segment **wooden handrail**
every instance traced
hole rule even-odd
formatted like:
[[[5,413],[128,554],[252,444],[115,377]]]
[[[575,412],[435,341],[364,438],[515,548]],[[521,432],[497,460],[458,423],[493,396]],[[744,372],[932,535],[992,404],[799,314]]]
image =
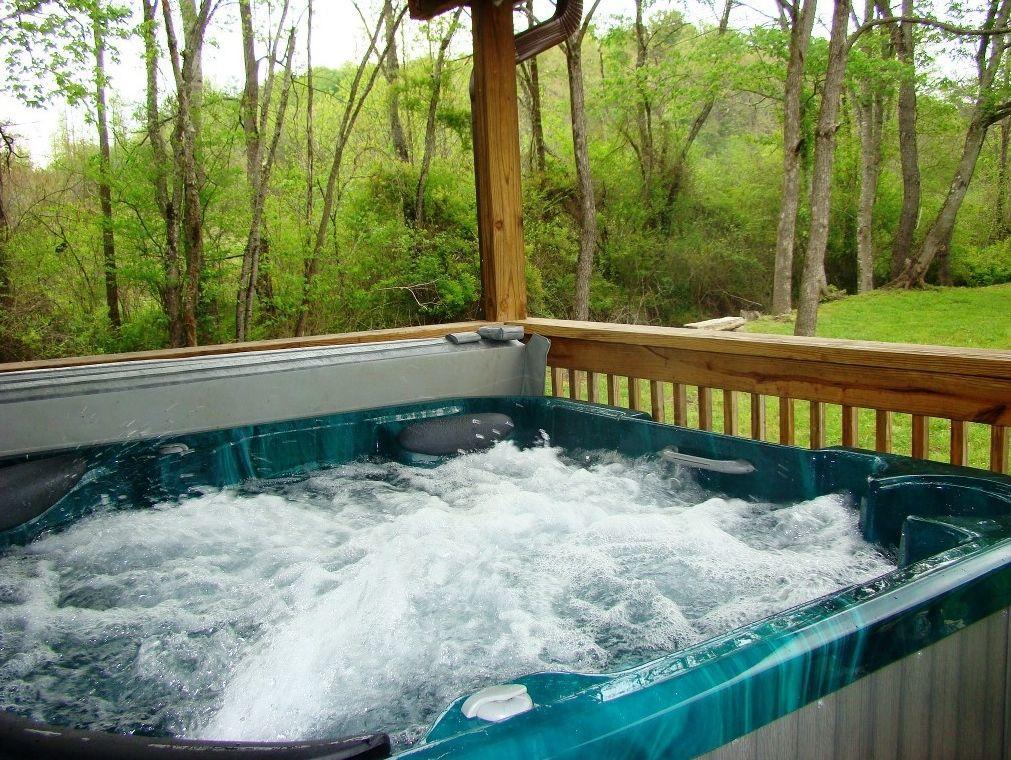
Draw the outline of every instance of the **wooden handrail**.
[[[455,332],[473,331],[488,322],[482,321],[461,322],[313,336],[232,343],[126,353],[72,357],[0,364],[0,373],[27,370],[49,369],[133,361],[181,359],[226,354],[325,346],[368,343],[443,336]]]
[[[950,421],[949,461],[964,465],[967,457],[967,422],[990,425],[989,467],[1001,473],[1008,470],[1008,428],[1011,424],[1011,352],[934,346],[709,331],[530,318],[516,323],[553,341],[549,355],[553,394],[574,397],[600,395],[596,384],[602,374],[609,398],[618,399],[617,383],[627,388],[628,405],[665,414],[665,386],[671,385],[674,421],[685,425],[686,386],[695,387],[698,427],[707,430],[714,428],[714,390],[721,391],[723,432],[765,437],[765,397],[779,397],[779,442],[826,445],[826,406],[840,406],[842,443],[858,446],[860,409],[876,410],[874,443],[879,450],[891,450],[893,413],[911,415],[913,456],[930,457],[930,417]],[[809,402],[810,441],[795,440],[795,399]],[[751,425],[740,426],[737,406],[743,393],[750,395]]]

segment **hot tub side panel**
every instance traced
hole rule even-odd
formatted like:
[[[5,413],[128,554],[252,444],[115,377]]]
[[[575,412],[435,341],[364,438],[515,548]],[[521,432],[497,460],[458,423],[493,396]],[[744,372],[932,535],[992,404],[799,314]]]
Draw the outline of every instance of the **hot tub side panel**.
[[[824,760],[911,758],[938,760],[953,758],[1011,759],[1011,677],[1009,655],[1009,609],[1004,609],[934,644],[893,663],[833,693],[702,756],[707,760],[738,760],[742,758],[817,758]]]

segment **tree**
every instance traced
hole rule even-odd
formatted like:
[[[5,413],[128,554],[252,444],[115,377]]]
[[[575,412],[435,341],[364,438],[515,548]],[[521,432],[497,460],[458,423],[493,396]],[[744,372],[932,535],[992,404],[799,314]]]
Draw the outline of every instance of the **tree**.
[[[94,49],[94,72],[96,123],[99,141],[99,161],[98,186],[101,210],[102,242],[107,310],[110,323],[116,331],[121,327],[119,300],[110,172],[111,155],[107,111],[106,86],[107,82],[105,63],[106,41],[105,20],[98,7],[92,18]]]
[[[922,287],[928,269],[937,258],[947,255],[958,212],[964,199],[989,127],[1011,115],[1011,94],[1001,89],[998,76],[1003,58],[1007,53],[1009,15],[1011,15],[1011,0],[989,0],[974,58],[976,66],[975,90],[961,152],[944,201],[928,229],[923,241],[915,255],[906,260],[901,271],[891,284],[896,287]]]
[[[398,27],[395,16],[393,0],[384,0],[382,16],[386,37],[386,51],[381,62],[383,72],[389,88],[388,107],[390,134],[395,156],[404,163],[410,163],[410,148],[400,115],[399,101],[400,97],[401,75],[396,36]]]
[[[777,0],[789,34],[788,60],[784,88],[783,135],[783,172],[781,190],[781,203],[777,229],[771,310],[773,314],[788,314],[791,309],[794,248],[801,191],[801,171],[804,142],[802,123],[802,100],[805,62],[815,19],[817,0]]]
[[[824,279],[824,263],[829,231],[832,172],[835,154],[837,123],[849,46],[847,31],[850,9],[850,0],[835,0],[828,52],[828,60],[815,138],[815,149],[810,196],[810,231],[802,278],[795,334],[809,336],[815,335],[819,299]]]
[[[270,38],[266,74],[261,95],[259,80],[259,60],[256,54],[251,0],[239,0],[245,78],[240,117],[245,139],[246,172],[250,193],[250,225],[244,250],[235,310],[235,334],[238,341],[246,340],[251,323],[264,236],[264,209],[269,185],[284,124],[292,81],[291,71],[297,32],[294,26],[289,29],[283,60],[278,59],[279,45],[289,5],[286,0],[283,5],[276,31]],[[265,144],[265,135],[269,125],[272,96],[278,75],[282,79],[281,90],[274,117],[273,133]],[[276,71],[280,62],[281,72]]]
[[[570,116],[579,195],[579,219],[580,239],[577,266],[574,310],[576,319],[585,320],[589,318],[589,289],[597,240],[597,216],[595,195],[590,167],[582,60],[582,46],[584,38],[600,0],[595,0],[577,31],[563,45],[567,66],[570,100]]]
[[[854,77],[857,81],[851,88],[851,98],[859,130],[860,144],[860,188],[857,218],[857,290],[861,293],[874,289],[873,213],[881,168],[881,147],[889,85],[886,75],[877,64],[892,55],[893,47],[876,34],[856,56],[851,54],[850,69],[857,69]],[[875,14],[874,0],[865,0],[864,19],[869,21]]]
[[[443,86],[443,76],[448,48],[458,28],[463,8],[458,8],[452,15],[448,27],[440,40],[432,71],[423,153],[416,192],[414,216],[415,222],[420,227],[424,222],[425,189],[435,147],[438,110]]]
[[[541,96],[540,69],[537,55],[521,64],[519,73],[526,95],[531,134],[530,164],[535,173],[541,174],[545,171],[547,150],[544,132]],[[533,28],[537,22],[533,7],[533,0],[527,0],[524,6],[529,28]]]
[[[142,32],[145,54],[146,89],[145,112],[146,135],[151,147],[152,159],[152,181],[154,198],[164,229],[164,242],[162,252],[163,281],[159,289],[162,306],[168,321],[169,345],[173,347],[185,346],[185,332],[182,320],[182,297],[179,252],[179,210],[181,185],[178,191],[168,189],[172,170],[169,164],[168,152],[162,131],[158,84],[157,5],[160,0],[142,0],[143,12]]]
[[[891,276],[896,278],[905,267],[912,254],[913,240],[919,219],[921,198],[921,180],[917,134],[917,100],[916,87],[914,22],[908,20],[891,23],[890,28],[892,43],[898,59],[904,68],[898,87],[897,114],[899,133],[899,146],[903,194],[899,220],[892,245]],[[875,0],[882,17],[892,17],[892,12],[888,0]],[[901,0],[901,16],[910,17],[913,11],[913,0]]]
[[[303,264],[302,295],[296,318],[295,336],[303,336],[306,329],[313,286],[319,267],[319,256],[328,235],[330,218],[338,199],[338,186],[346,150],[363,107],[376,82],[381,66],[374,66],[369,73],[369,63],[378,46],[379,37],[384,25],[378,23],[369,38],[369,45],[355,70],[335,140],[333,157],[324,190],[321,216],[317,224],[310,248]],[[387,24],[387,40],[395,36],[396,31],[408,11],[405,5],[394,19],[392,33]],[[380,60],[388,53],[385,47],[380,54]]]
[[[180,176],[182,201],[181,236],[184,261],[181,291],[181,318],[185,344],[189,346],[198,345],[198,319],[200,307],[201,278],[204,266],[203,203],[201,196],[203,173],[201,158],[203,87],[202,56],[207,28],[214,4],[211,0],[180,0],[183,35],[181,49],[175,30],[175,22],[169,0],[162,0],[163,17],[170,63],[176,91],[177,107],[173,137],[176,168]]]

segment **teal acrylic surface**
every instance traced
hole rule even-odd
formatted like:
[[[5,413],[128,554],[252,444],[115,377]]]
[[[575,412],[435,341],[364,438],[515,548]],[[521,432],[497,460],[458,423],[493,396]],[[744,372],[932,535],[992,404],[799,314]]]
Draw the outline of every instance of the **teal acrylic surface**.
[[[694,757],[752,731],[1011,604],[1011,479],[993,473],[845,449],[805,450],[657,424],[641,413],[551,398],[488,398],[426,403],[102,447],[77,452],[88,464],[88,474],[59,503],[30,523],[0,534],[0,545],[24,543],[99,509],[140,508],[184,496],[192,490],[306,472],[365,456],[412,458],[395,445],[401,427],[420,418],[478,412],[503,412],[516,423],[515,439],[523,446],[546,432],[553,445],[574,449],[613,449],[629,456],[654,455],[667,448],[709,458],[750,460],[757,468],[749,475],[695,474],[702,486],[732,496],[784,503],[847,490],[860,505],[863,534],[896,556],[897,571],[613,675],[538,673],[523,677],[536,708],[497,725],[465,719],[458,708],[465,695],[448,707],[423,742],[404,754],[412,758],[649,758]],[[168,444],[185,444],[186,453],[166,453]]]

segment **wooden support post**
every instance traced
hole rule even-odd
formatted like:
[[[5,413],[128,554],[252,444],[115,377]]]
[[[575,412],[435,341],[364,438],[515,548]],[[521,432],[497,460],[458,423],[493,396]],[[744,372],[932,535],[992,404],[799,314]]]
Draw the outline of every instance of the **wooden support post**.
[[[650,380],[651,413],[655,422],[664,422],[665,401],[663,395],[663,385],[660,381],[654,380]]]
[[[588,401],[592,403],[601,403],[599,388],[600,373],[595,372],[588,372]]]
[[[751,393],[751,407],[750,411],[751,419],[751,437],[755,440],[764,440],[766,436],[766,415],[765,398],[762,394]]]
[[[698,405],[699,429],[706,431],[711,431],[713,427],[712,389],[704,386],[698,386]]]
[[[968,423],[961,420],[951,420],[950,455],[950,462],[954,465],[964,466],[968,465]]]
[[[684,427],[688,427],[687,396],[687,386],[676,382],[672,384],[673,390],[673,405],[672,409],[673,417],[673,424]]]
[[[890,453],[892,446],[892,435],[891,412],[884,410],[876,410],[875,425],[875,447],[877,451],[885,453]]]
[[[790,398],[779,397],[779,439],[781,444],[786,445],[794,445],[795,441],[795,413],[794,400]]]
[[[824,403],[812,401],[810,404],[810,448],[815,449],[824,448],[826,443],[826,418],[825,414],[826,408]]]
[[[576,400],[578,397],[578,385],[577,374],[574,369],[567,369],[568,391],[568,398]]]
[[[844,405],[842,407],[842,445],[849,447],[857,447],[859,444],[859,410],[855,407]]]
[[[628,408],[634,411],[644,411],[641,396],[641,383],[640,379],[630,376],[628,379],[628,397],[629,403]]]
[[[912,433],[911,456],[915,458],[923,459],[927,459],[929,455],[929,419],[922,415],[912,415]]]
[[[722,393],[723,401],[723,409],[724,431],[725,435],[738,435],[739,431],[739,424],[738,401],[735,392],[731,390],[724,389]]]
[[[1009,433],[1010,428],[998,425],[991,426],[990,465],[990,469],[995,472],[1000,473],[1008,472],[1009,466]]]
[[[526,319],[526,290],[522,216],[521,175],[516,65],[512,2],[496,3],[486,0],[472,4],[474,63],[472,104],[476,190],[484,317],[492,321]]]

